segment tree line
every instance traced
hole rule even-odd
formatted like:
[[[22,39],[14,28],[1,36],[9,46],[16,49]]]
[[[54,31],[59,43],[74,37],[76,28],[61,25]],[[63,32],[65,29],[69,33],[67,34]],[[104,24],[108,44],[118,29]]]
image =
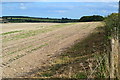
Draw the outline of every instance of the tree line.
[[[92,15],[94,16],[84,16],[79,19],[73,19],[63,18],[59,19],[55,18],[39,18],[35,17],[21,16],[3,16],[2,18],[4,21],[5,22],[17,23],[30,22],[45,22],[58,23],[62,23],[75,22],[85,22],[98,21],[103,21],[104,19],[104,17],[102,16],[96,15]]]

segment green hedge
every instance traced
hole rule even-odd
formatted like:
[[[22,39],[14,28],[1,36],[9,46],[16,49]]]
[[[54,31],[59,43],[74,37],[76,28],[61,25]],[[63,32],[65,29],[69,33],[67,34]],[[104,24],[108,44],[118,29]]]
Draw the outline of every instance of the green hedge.
[[[107,34],[107,36],[111,37],[113,33],[117,30],[118,32],[119,37],[120,35],[120,26],[119,21],[120,23],[119,18],[119,17],[118,13],[112,13],[111,15],[107,16],[105,20],[105,26],[106,24],[105,29],[105,30]]]

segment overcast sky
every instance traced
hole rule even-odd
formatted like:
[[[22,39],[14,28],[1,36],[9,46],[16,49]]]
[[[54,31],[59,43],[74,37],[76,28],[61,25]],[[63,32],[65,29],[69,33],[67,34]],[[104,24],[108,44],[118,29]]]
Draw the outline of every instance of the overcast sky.
[[[118,2],[120,0],[2,0],[2,2]]]

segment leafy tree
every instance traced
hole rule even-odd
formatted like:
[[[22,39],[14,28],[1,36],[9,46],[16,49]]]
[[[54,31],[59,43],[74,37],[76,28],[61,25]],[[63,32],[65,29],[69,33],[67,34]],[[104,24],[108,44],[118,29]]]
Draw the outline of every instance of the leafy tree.
[[[78,21],[82,22],[86,22],[97,21],[103,21],[104,19],[104,17],[102,16],[96,15],[92,15],[94,16],[86,16],[80,17],[82,18]]]

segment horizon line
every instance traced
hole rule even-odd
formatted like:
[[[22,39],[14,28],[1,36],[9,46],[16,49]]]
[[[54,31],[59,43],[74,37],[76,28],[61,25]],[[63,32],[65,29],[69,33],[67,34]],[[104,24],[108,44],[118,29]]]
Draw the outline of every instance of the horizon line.
[[[42,17],[38,16],[40,17],[36,16],[26,16],[28,15],[24,16],[17,15],[16,17],[26,17],[39,18],[43,18],[56,19],[60,19],[64,18],[71,19],[80,19],[81,17],[88,16],[103,16],[101,15],[84,15],[78,18],[74,18],[62,17],[59,18],[55,17]],[[9,16],[11,15],[7,16],[9,15],[6,16],[6,17],[10,17],[8,16],[13,17],[15,16]],[[0,16],[1,18],[5,16],[5,14],[4,16]],[[103,17],[105,17],[104,15]]]

